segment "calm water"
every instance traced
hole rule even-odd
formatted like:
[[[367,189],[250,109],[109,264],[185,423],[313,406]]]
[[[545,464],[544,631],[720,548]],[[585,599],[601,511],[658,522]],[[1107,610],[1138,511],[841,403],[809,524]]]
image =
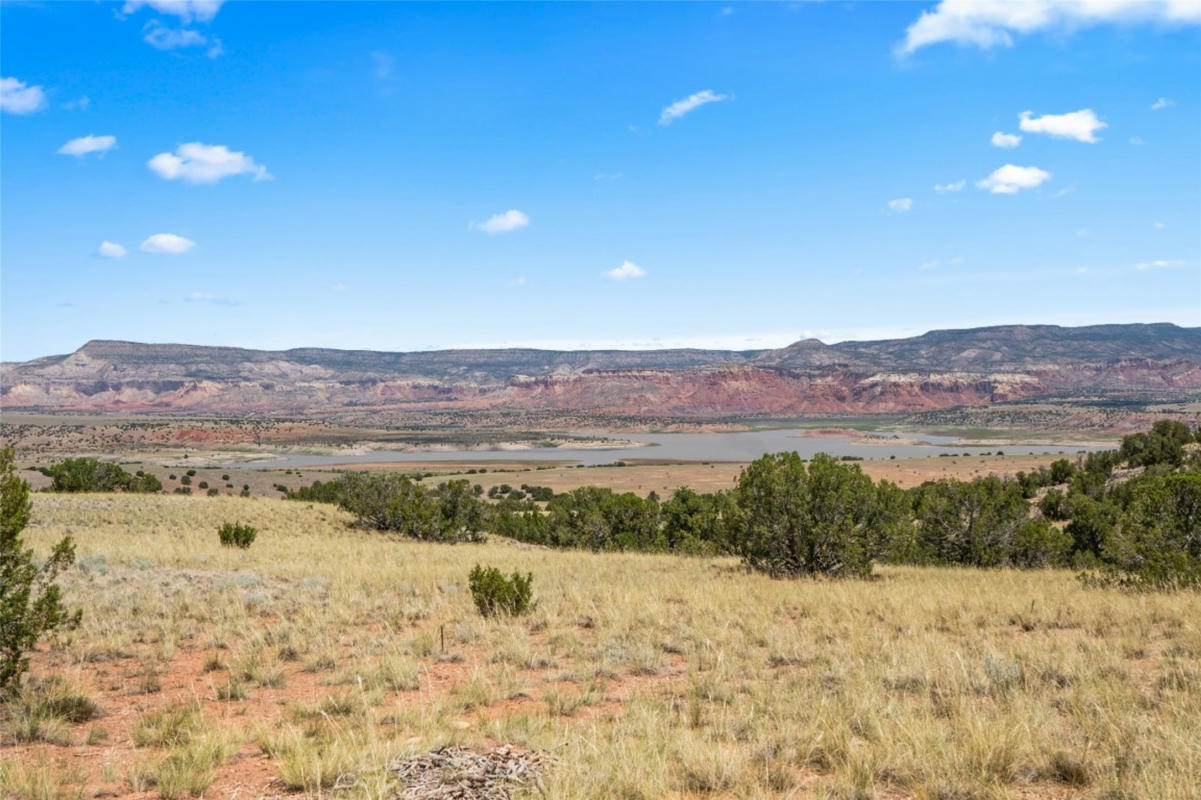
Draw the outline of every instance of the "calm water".
[[[819,452],[840,456],[856,456],[866,459],[936,456],[940,453],[997,451],[998,445],[972,446],[959,445],[956,437],[904,434],[904,438],[922,443],[895,443],[861,444],[850,438],[822,438],[802,437],[803,428],[727,433],[685,433],[619,434],[620,438],[650,446],[591,448],[587,449],[567,447],[520,450],[445,450],[434,452],[414,452],[379,450],[363,455],[298,455],[241,465],[268,468],[316,467],[340,464],[397,462],[494,461],[564,461],[589,465],[609,464],[617,460],[654,459],[693,461],[751,461],[766,453],[794,451],[807,458]],[[1075,452],[1098,449],[1084,446],[1003,445],[999,448],[1010,454]]]

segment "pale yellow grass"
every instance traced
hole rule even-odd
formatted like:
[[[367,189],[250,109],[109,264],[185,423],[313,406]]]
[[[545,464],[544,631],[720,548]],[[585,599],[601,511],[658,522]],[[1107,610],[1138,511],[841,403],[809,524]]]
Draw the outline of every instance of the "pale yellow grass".
[[[789,797],[888,798],[1201,798],[1201,596],[1129,594],[1081,587],[1069,573],[882,568],[871,582],[778,581],[745,572],[734,560],[550,551],[497,541],[483,546],[420,545],[350,528],[348,517],[332,507],[269,499],[37,495],[27,538],[40,553],[69,531],[88,570],[72,571],[67,596],[85,608],[84,628],[35,659],[35,673],[63,675],[90,693],[106,716],[75,729],[70,744],[21,745],[0,750],[0,791],[20,794],[36,784],[72,792],[107,785],[153,797],[165,772],[175,788],[208,785],[207,796],[273,794],[287,788],[315,795],[383,797],[396,789],[384,767],[391,758],[453,742],[482,746],[501,742],[553,751],[557,766],[544,779],[553,798]],[[536,612],[519,620],[480,620],[465,587],[467,572],[476,561],[534,574]],[[220,748],[201,737],[163,747],[134,743],[133,730],[149,716],[177,702],[196,703],[205,726],[221,733]],[[220,548],[214,529],[222,521],[247,521],[261,532],[247,552]],[[149,664],[163,684],[143,690]],[[108,731],[101,744],[89,744],[98,725]]]
[[[304,481],[274,472],[272,479],[290,486],[311,483],[313,479],[328,480],[342,470],[359,470],[415,472],[434,471],[438,477],[424,479],[428,485],[450,477],[466,479],[487,489],[504,484],[516,488],[523,484],[545,486],[562,493],[583,486],[603,486],[618,492],[633,492],[645,497],[652,490],[665,499],[678,488],[686,486],[700,492],[711,492],[733,488],[746,464],[733,462],[693,463],[638,463],[637,450],[622,466],[585,467],[532,465],[484,463],[454,463],[423,464],[419,462],[399,463],[345,464],[340,468],[304,469]],[[886,479],[904,488],[917,486],[926,481],[948,478],[966,480],[991,475],[1010,477],[1021,471],[1034,471],[1060,458],[1076,459],[1075,453],[1069,451],[1065,454],[1021,455],[972,455],[934,456],[896,459],[880,458],[856,462],[865,473],[876,480]],[[466,469],[485,468],[485,473],[466,474]]]

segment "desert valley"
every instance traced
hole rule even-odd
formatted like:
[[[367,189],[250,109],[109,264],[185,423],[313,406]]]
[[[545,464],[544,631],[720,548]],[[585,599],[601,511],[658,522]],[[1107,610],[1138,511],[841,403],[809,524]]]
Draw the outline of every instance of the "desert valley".
[[[100,0],[90,3],[0,3],[0,800],[1201,800],[1201,21],[1199,0],[921,0],[794,3],[238,2],[221,0]]]

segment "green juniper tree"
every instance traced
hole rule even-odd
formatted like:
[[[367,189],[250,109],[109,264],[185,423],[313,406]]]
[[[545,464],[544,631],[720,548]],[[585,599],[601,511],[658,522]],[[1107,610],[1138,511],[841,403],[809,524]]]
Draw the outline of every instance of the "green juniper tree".
[[[60,588],[54,583],[55,577],[74,562],[74,543],[66,536],[55,546],[47,559],[39,565],[34,559],[32,551],[24,548],[20,535],[30,519],[31,507],[28,483],[15,474],[13,448],[0,448],[0,695],[12,694],[17,690],[21,676],[28,667],[28,653],[43,635],[57,629],[74,627],[80,621],[81,611],[69,612],[62,601]]]

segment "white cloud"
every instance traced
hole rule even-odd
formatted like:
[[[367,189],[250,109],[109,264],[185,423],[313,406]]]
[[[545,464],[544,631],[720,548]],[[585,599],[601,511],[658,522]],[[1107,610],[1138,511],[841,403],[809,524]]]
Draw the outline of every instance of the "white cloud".
[[[1136,263],[1134,266],[1136,270],[1144,271],[1151,269],[1180,267],[1184,265],[1185,261],[1178,259],[1160,259],[1149,261]]]
[[[70,110],[88,110],[91,104],[91,99],[85,95],[74,101],[70,101],[63,104],[63,108]]]
[[[933,10],[925,11],[907,28],[905,40],[897,48],[899,55],[908,55],[925,46],[947,42],[987,49],[998,46],[1011,47],[1014,43],[1014,34],[1028,34],[1042,30],[1068,32],[1078,28],[1105,23],[1126,24],[1151,22],[1163,25],[1198,24],[1201,20],[1201,3],[1191,0],[941,0]]]
[[[158,233],[150,236],[141,243],[141,250],[148,253],[177,255],[185,253],[197,245],[194,241],[172,233]]]
[[[1053,199],[1056,199],[1073,193],[1077,191],[1076,185],[1072,185],[1056,191],[1049,196]]]
[[[210,22],[216,15],[225,0],[127,0],[122,9],[123,14],[134,14],[143,7],[148,7],[161,14],[174,15],[186,24],[194,20],[200,22]]]
[[[1022,136],[1018,134],[1010,134],[997,131],[992,136],[990,141],[992,145],[999,148],[1008,149],[1015,148],[1019,146],[1022,140]]]
[[[529,216],[517,209],[510,209],[502,213],[495,214],[482,223],[471,222],[469,229],[478,230],[491,235],[511,232],[528,226],[530,222]]]
[[[106,240],[101,243],[97,250],[97,254],[105,258],[115,259],[122,258],[127,255],[127,249],[118,243],[111,242]]]
[[[527,280],[525,276],[520,276],[513,279],[508,282],[508,285],[512,287],[519,287],[527,285]]]
[[[334,292],[338,292],[340,293],[346,291],[346,285],[340,282],[338,282],[331,287]]]
[[[683,99],[675,101],[662,110],[658,123],[660,125],[668,125],[675,120],[706,104],[723,101],[729,99],[728,95],[719,94],[707,89],[695,93]]]
[[[208,38],[195,29],[182,28],[176,29],[163,26],[155,20],[147,24],[143,38],[147,43],[160,50],[167,50],[190,47],[201,47],[208,43]]]
[[[1021,131],[1046,134],[1056,138],[1067,138],[1088,143],[1095,143],[1099,141],[1095,135],[1096,131],[1108,127],[1107,123],[1101,121],[1091,109],[1082,109],[1077,111],[1056,115],[1050,114],[1034,118],[1031,111],[1024,111],[1019,114]]]
[[[42,86],[38,85],[30,86],[17,78],[9,77],[0,78],[0,111],[16,114],[29,114],[42,110],[47,104],[45,93]]]
[[[935,184],[934,189],[938,193],[957,192],[962,191],[966,185],[966,179],[961,179],[961,180],[944,184]]]
[[[927,271],[937,269],[940,265],[940,260],[929,260],[918,265],[918,270],[923,271]]]
[[[1130,144],[1133,146],[1143,146],[1146,142],[1141,137],[1135,136],[1130,139]]]
[[[617,180],[623,178],[623,173],[619,171],[612,173],[596,173],[593,178],[596,181],[604,181]]]
[[[160,153],[149,160],[146,165],[159,176],[169,180],[178,179],[197,184],[214,183],[226,177],[244,174],[252,174],[255,181],[268,180],[272,177],[264,166],[257,164],[253,158],[241,152],[231,151],[224,145],[210,145],[194,142],[180,145],[174,153]]]
[[[1159,221],[1153,222],[1153,228],[1162,230],[1166,227],[1164,222]]]
[[[1160,97],[1150,106],[1151,110],[1156,111],[1175,105],[1174,101],[1165,97]]]
[[[905,197],[903,198],[899,198],[888,201],[887,205],[890,210],[897,213],[904,213],[910,211],[913,205],[913,200],[909,197]]]
[[[1051,177],[1051,173],[1036,167],[1025,167],[1006,164],[992,172],[987,178],[977,181],[977,186],[988,190],[992,193],[1013,194],[1023,189],[1031,189],[1040,185]]]
[[[80,158],[92,153],[102,154],[115,147],[117,142],[116,137],[111,135],[96,136],[89,134],[89,135],[72,139],[59,148],[58,154],[70,155]]]
[[[605,276],[612,280],[619,281],[644,277],[647,274],[645,270],[633,262],[626,260],[618,267],[604,272]]]

